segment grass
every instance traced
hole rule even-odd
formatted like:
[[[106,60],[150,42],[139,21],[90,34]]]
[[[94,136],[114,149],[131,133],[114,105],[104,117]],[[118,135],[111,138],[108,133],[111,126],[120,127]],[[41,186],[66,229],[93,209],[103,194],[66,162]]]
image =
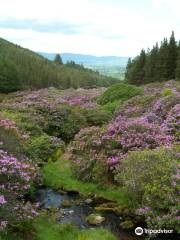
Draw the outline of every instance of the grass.
[[[9,232],[0,236],[0,240],[54,240],[96,240],[94,239],[101,240],[117,240],[117,238],[111,233],[105,229],[101,228],[88,229],[84,230],[80,230],[76,227],[72,225],[68,224],[59,224],[57,223],[52,219],[42,215],[34,220],[28,227],[24,233],[23,235],[22,232],[22,227],[21,229],[21,233],[20,231],[17,233]],[[30,234],[29,235],[29,231],[32,232],[34,233]]]
[[[87,196],[91,194],[95,194],[106,199],[115,201],[119,204],[123,205],[124,204],[128,204],[128,201],[123,191],[124,190],[116,187],[117,186],[111,185],[105,186],[101,186],[95,183],[83,182],[74,177],[71,170],[70,163],[68,160],[61,159],[54,163],[50,163],[44,166],[43,170],[43,178],[45,185],[49,186],[55,189],[64,189],[69,191],[74,190],[75,190],[79,191],[81,195]]]
[[[104,229],[100,228],[84,230],[80,230],[74,226],[72,225],[62,224],[58,224],[51,220],[53,219],[39,218],[35,221],[35,223],[36,235],[34,239],[35,240],[96,240],[94,239],[101,240],[117,240],[117,238],[111,234],[111,233]]]

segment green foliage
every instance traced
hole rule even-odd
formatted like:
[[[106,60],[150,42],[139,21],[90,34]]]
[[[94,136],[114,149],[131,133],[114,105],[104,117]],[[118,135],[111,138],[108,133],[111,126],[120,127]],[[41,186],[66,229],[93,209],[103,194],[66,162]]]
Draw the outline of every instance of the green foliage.
[[[142,204],[143,200],[144,202],[147,197],[148,201],[150,201],[148,206],[151,205],[158,208],[164,208],[163,204],[163,193],[167,194],[166,190],[171,188],[171,177],[175,171],[177,162],[176,160],[177,158],[174,151],[162,148],[157,150],[148,150],[130,153],[127,158],[124,159],[119,167],[119,171],[116,176],[116,180],[120,183],[124,185],[127,191],[129,197],[132,201],[134,205]],[[146,195],[149,190],[151,193],[148,198]],[[164,187],[165,193],[163,190]]]
[[[127,204],[127,199],[124,193],[123,189],[118,188],[112,185],[105,186],[107,185],[101,186],[103,185],[87,182],[83,182],[77,179],[74,175],[71,168],[71,163],[69,160],[61,159],[60,160],[55,162],[56,163],[50,163],[44,166],[42,172],[43,170],[43,180],[45,185],[51,187],[55,189],[65,189],[70,191],[73,190],[77,191],[81,194],[85,196],[89,196],[91,194],[96,194],[96,195],[110,200],[117,201],[117,203],[122,204]]]
[[[103,105],[103,109],[106,111],[111,112],[109,113],[114,113],[117,108],[120,107],[120,106],[122,102],[121,100],[114,100],[116,101],[105,103],[107,104]]]
[[[26,89],[36,89],[48,87],[53,86],[60,88],[68,88],[72,87],[76,88],[81,87],[104,86],[108,86],[119,81],[112,78],[103,76],[89,69],[82,67],[74,67],[55,63],[48,60],[39,55],[34,52],[11,43],[1,38],[0,39],[0,92],[8,92],[15,91],[19,89],[23,90]]]
[[[19,79],[18,78],[18,74],[16,70],[15,64],[10,60],[1,59],[0,57],[0,92],[7,93],[19,90],[21,88]]]
[[[129,81],[126,81],[130,84],[132,84],[136,83],[136,85],[140,85],[141,81],[142,83],[145,77],[145,70],[146,58],[146,54],[144,50],[142,50],[139,56],[138,56],[134,59],[131,62],[130,59],[127,66],[127,70],[125,74],[127,80]]]
[[[173,95],[173,93],[171,89],[167,88],[166,88],[161,92],[161,96],[163,96],[164,97]]]
[[[19,157],[21,157],[22,156],[24,151],[23,148],[23,142],[18,133],[15,129],[7,129],[2,126],[0,126],[0,142],[1,142],[4,144],[0,145],[1,150],[2,149],[9,152],[10,153]]]
[[[86,118],[78,111],[74,108],[66,105],[61,105],[61,106],[48,112],[48,117],[47,115],[48,122],[45,131],[50,135],[51,135],[62,138],[65,142],[68,142],[74,138],[75,134],[79,132],[80,129],[86,126]]]
[[[174,32],[172,32],[172,34],[168,42],[167,38],[165,38],[161,43],[160,48],[157,43],[152,49],[145,52],[143,49],[140,54],[140,55],[133,59],[134,60],[129,60],[127,65],[126,70],[125,76],[126,82],[137,85],[140,85],[145,84],[151,82],[161,82],[166,80],[175,79],[179,79],[179,72],[180,59],[179,48],[176,41],[174,36]]]
[[[61,155],[61,151],[63,151],[64,145],[62,141],[57,140],[57,139],[44,134],[36,137],[31,137],[28,141],[26,145],[26,153],[29,157],[30,158],[37,162],[46,162],[51,159],[52,160],[57,160],[57,158]]]
[[[54,61],[56,64],[61,64],[59,65],[63,64],[62,59],[60,55],[61,54],[56,54]]]
[[[103,109],[98,108],[96,109],[90,109],[84,110],[82,111],[83,115],[87,118],[86,119],[88,126],[101,126],[106,123],[111,119],[112,115],[111,113],[106,111]]]
[[[10,119],[16,122],[17,127],[24,132],[28,133],[30,135],[34,136],[38,136],[43,133],[43,127],[44,123],[42,123],[42,119],[34,119],[34,115],[36,118],[36,112],[33,111],[33,109],[25,109],[21,111],[18,111],[16,108],[15,110],[3,109],[1,112],[3,117]]]
[[[26,239],[27,240],[31,240],[35,238],[33,238],[35,231],[34,224],[32,219],[28,220],[22,221],[17,224],[15,224],[8,229],[8,231],[6,231],[0,232],[0,240],[22,240]]]
[[[104,105],[110,102],[113,102],[118,100],[121,101],[125,101],[133,97],[142,93],[142,89],[138,87],[137,87],[127,84],[120,83],[118,84],[113,85],[106,90],[98,99],[98,103],[102,105]]]
[[[75,226],[68,224],[59,224],[55,223],[52,219],[48,219],[44,218],[41,217],[36,220],[34,226],[35,224],[36,234],[34,240],[68,240],[92,240],[96,239],[101,240],[116,240],[116,237],[111,234],[111,233],[104,229],[100,228],[85,230],[80,230],[75,227]]]

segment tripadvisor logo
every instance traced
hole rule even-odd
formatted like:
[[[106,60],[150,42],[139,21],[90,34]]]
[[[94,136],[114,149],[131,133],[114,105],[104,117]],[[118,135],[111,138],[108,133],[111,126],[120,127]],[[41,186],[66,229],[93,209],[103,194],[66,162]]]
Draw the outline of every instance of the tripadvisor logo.
[[[143,228],[139,227],[138,226],[135,230],[135,234],[138,235],[142,235],[143,233]]]
[[[173,233],[173,229],[153,229],[155,230],[151,229],[148,229],[144,228],[144,229],[140,227],[137,227],[135,230],[135,234],[138,235],[142,235],[143,233],[148,234],[171,234]]]

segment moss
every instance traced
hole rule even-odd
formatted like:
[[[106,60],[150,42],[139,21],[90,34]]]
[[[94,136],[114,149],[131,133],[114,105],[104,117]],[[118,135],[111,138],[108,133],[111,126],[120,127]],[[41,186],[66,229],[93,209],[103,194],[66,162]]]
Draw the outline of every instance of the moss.
[[[50,163],[45,166],[44,167],[42,171],[43,172],[43,176],[44,184],[51,187],[55,189],[59,189],[61,188],[69,191],[74,190],[79,191],[82,195],[87,196],[95,195],[95,194],[101,197],[111,200],[116,201],[120,204],[127,204],[127,199],[123,191],[123,189],[121,189],[113,185],[105,186],[101,186],[97,184],[94,183],[84,182],[81,181],[76,179],[72,173],[70,166],[70,162],[67,160],[62,159],[54,163]]]

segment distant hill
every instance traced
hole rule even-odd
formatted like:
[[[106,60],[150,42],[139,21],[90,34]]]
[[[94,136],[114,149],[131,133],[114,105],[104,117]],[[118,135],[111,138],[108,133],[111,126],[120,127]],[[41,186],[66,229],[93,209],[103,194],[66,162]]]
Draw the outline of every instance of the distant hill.
[[[86,68],[76,64],[74,65],[68,64],[62,65],[56,64],[40,55],[34,52],[24,48],[0,38],[0,92],[9,92],[17,90],[30,89],[35,89],[53,86],[63,88],[63,89],[71,87],[77,88],[80,87],[84,87],[86,88],[100,86],[108,86],[118,81],[109,77],[103,76],[98,73]]]
[[[66,63],[68,61],[74,61],[78,64],[82,64],[86,67],[91,69],[99,71],[101,74],[118,78],[118,79],[122,79],[124,78],[124,74],[128,59],[128,57],[107,56],[97,57],[97,56],[78,54],[66,53],[62,53],[61,56],[64,63]],[[56,54],[57,53],[49,53],[39,52],[39,54],[52,61],[54,58]]]

